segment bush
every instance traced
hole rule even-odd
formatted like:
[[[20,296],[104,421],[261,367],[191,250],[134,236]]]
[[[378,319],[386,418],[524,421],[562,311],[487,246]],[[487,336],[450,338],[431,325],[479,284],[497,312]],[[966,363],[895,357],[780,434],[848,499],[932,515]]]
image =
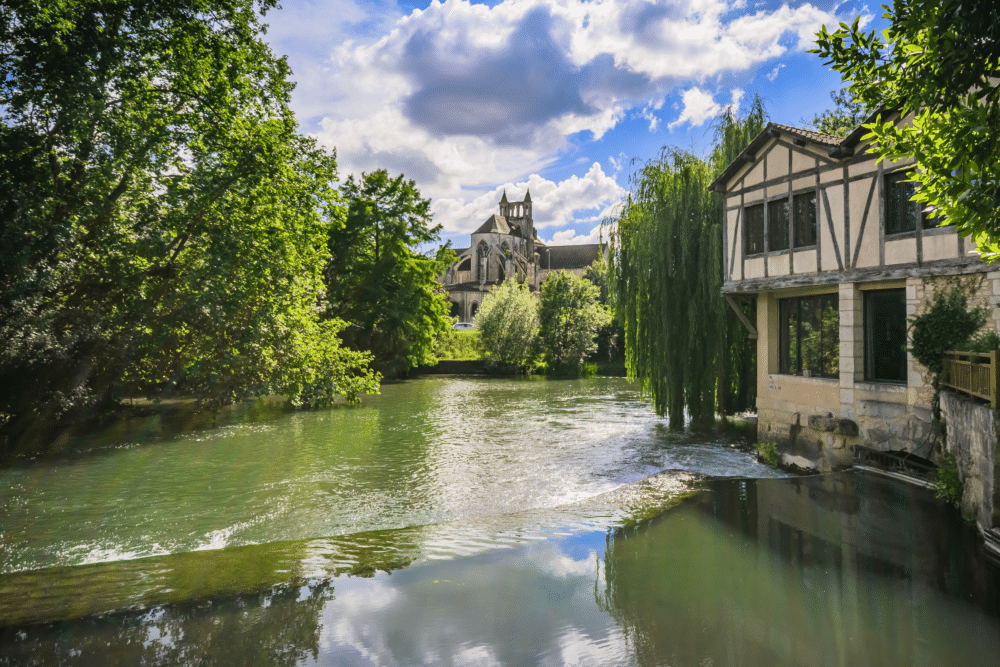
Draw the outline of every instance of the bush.
[[[935,473],[935,496],[952,504],[956,507],[960,507],[964,488],[958,472],[956,460],[951,454],[945,454]]]
[[[537,301],[526,285],[520,284],[513,280],[507,280],[486,295],[474,321],[479,330],[484,352],[491,364],[506,370],[517,369],[524,366],[532,357],[536,348],[539,325]]]
[[[985,324],[988,312],[983,308],[968,309],[967,298],[960,288],[953,286],[936,292],[930,305],[924,313],[911,321],[911,352],[918,361],[934,374],[941,373],[943,353],[969,340],[971,336]]]
[[[453,330],[440,338],[434,353],[441,360],[457,360],[462,361],[483,359],[483,351],[480,332],[476,330],[458,331]]]
[[[778,466],[781,461],[781,456],[776,444],[772,442],[768,442],[764,443],[759,443],[756,445],[757,457],[772,466]]]

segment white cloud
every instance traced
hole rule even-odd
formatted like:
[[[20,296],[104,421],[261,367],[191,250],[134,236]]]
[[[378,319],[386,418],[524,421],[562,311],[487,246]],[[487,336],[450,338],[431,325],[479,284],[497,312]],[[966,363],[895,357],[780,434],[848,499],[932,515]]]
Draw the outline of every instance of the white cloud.
[[[785,67],[785,63],[780,63],[767,75],[767,79],[772,82],[777,78],[779,74],[781,69]]]
[[[497,204],[505,190],[510,200],[520,200],[529,189],[531,193],[534,223],[541,239],[541,230],[598,222],[611,213],[626,192],[617,182],[614,176],[606,174],[596,161],[582,177],[574,175],[558,183],[533,173],[527,180],[507,183],[493,188],[468,201],[461,197],[442,197],[431,202],[435,223],[441,224],[448,233],[470,233],[497,210]],[[586,243],[593,242],[580,240],[571,243]],[[572,236],[572,229],[557,234],[568,232]]]
[[[834,24],[843,18],[809,4],[748,11],[741,0],[677,0],[671,3],[642,0],[508,0],[492,7],[463,0],[446,0],[406,14],[396,3],[370,3],[359,0],[285,0],[282,10],[270,13],[268,39],[277,52],[288,54],[298,84],[292,103],[306,129],[336,151],[343,175],[383,167],[415,179],[423,195],[433,197],[446,230],[468,227],[459,217],[488,186],[523,181],[528,174],[539,174],[579,143],[602,137],[626,117],[643,117],[653,132],[660,128],[662,100],[683,86],[684,112],[668,127],[697,126],[722,109],[704,81],[749,70],[807,45],[821,23]],[[565,224],[566,212],[553,213],[552,225]]]

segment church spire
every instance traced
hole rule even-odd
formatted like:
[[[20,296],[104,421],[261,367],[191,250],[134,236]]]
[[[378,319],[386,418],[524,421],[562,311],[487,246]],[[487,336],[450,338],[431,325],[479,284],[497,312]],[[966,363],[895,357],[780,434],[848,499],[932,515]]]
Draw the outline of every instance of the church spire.
[[[530,202],[531,200],[530,194],[530,190],[527,190],[526,193],[525,197],[523,201],[526,202]]]
[[[508,201],[505,189],[504,189],[502,198],[500,201],[501,204],[505,204],[509,202]]]

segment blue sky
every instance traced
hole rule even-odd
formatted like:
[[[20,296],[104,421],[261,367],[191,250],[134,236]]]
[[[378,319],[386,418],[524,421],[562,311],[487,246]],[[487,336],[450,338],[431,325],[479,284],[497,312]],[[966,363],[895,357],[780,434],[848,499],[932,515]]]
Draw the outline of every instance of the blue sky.
[[[500,2],[373,2],[365,0],[282,0],[282,8],[267,14],[268,40],[277,54],[287,55],[297,83],[292,104],[303,130],[337,152],[342,177],[380,168],[414,179],[423,196],[431,198],[435,220],[458,248],[467,244],[468,234],[494,212],[502,190],[518,200],[530,186],[537,234],[548,243],[595,243],[602,218],[612,214],[628,187],[634,163],[655,157],[663,146],[676,146],[704,156],[711,146],[713,118],[729,104],[744,104],[760,94],[773,121],[801,127],[831,105],[830,92],[842,86],[839,75],[826,69],[817,56],[805,53],[818,27],[860,17],[871,27],[882,28],[878,2],[756,2],[749,0],[507,0]]]

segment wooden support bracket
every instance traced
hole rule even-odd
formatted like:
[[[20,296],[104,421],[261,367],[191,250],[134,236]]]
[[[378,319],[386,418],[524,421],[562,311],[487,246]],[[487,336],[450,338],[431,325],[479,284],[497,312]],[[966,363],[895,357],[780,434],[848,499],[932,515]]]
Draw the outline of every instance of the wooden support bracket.
[[[732,296],[728,294],[724,295],[725,299],[747,329],[752,340],[758,340],[758,332],[747,317],[743,312],[741,307],[736,303]]]

